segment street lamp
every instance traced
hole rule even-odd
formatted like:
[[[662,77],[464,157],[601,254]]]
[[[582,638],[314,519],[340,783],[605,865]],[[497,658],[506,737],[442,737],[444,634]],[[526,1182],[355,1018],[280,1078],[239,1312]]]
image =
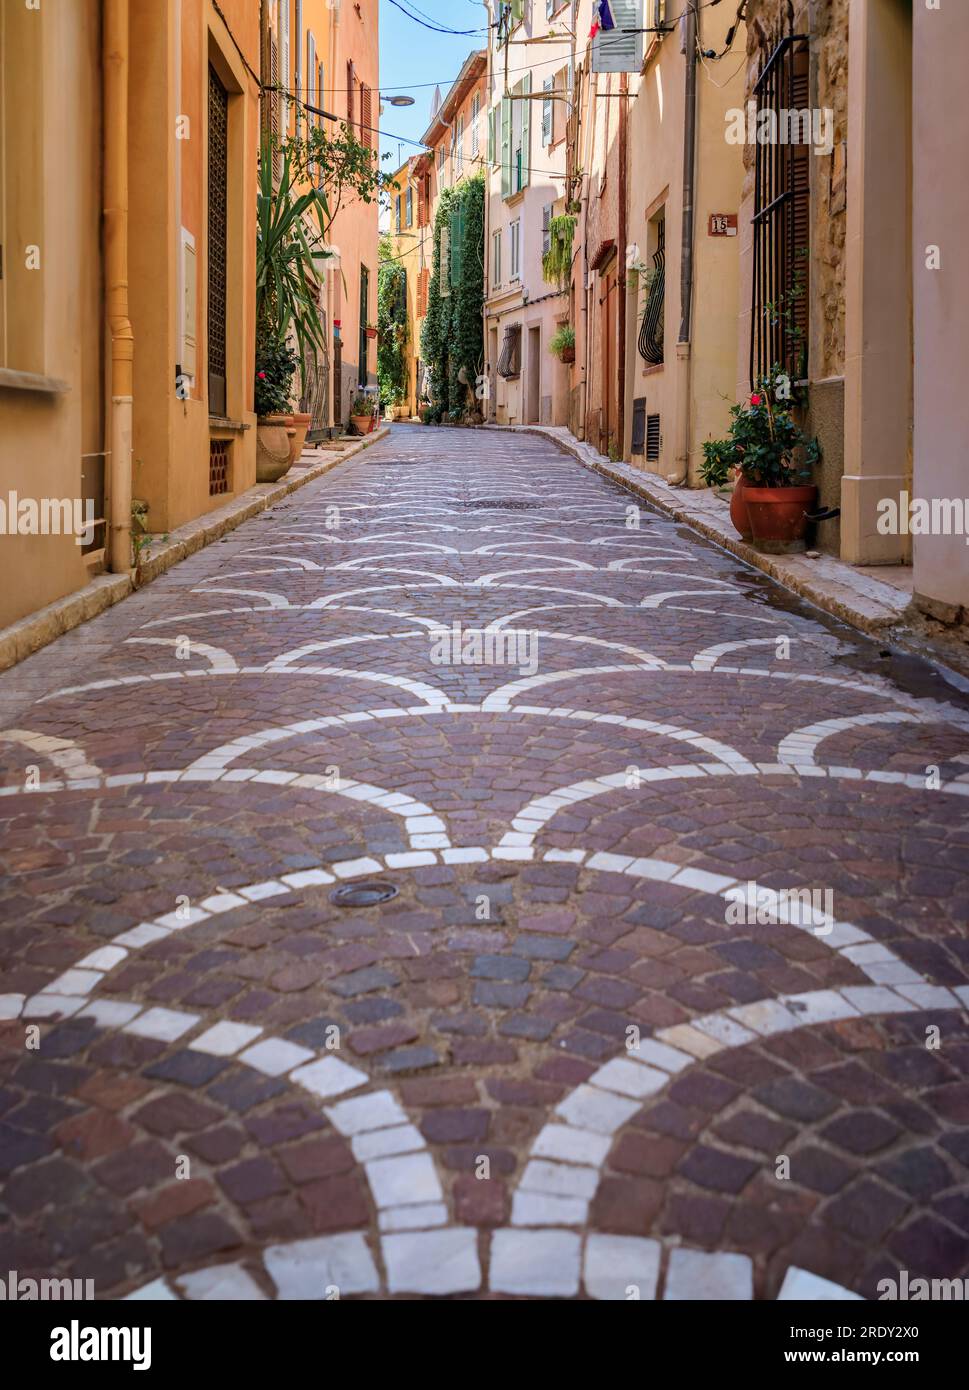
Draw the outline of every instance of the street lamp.
[[[381,93],[379,101],[397,107],[405,107],[413,105],[415,100],[412,96],[400,94],[396,94],[391,96],[385,96]]]

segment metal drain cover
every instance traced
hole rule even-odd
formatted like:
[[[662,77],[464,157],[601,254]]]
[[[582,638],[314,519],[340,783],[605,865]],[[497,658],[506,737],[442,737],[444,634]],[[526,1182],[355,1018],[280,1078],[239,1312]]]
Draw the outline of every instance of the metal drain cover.
[[[399,889],[394,885],[386,881],[378,880],[367,880],[343,885],[331,893],[331,901],[341,907],[369,907],[392,899],[397,896]]]

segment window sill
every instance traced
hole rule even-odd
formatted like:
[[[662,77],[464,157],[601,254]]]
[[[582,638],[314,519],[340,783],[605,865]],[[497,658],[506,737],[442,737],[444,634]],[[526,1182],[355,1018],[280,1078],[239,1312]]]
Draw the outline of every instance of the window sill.
[[[71,388],[69,383],[61,379],[41,374],[26,372],[8,368],[0,368],[0,389],[36,392],[49,395],[56,395],[68,393]]]
[[[505,204],[510,207],[515,206],[524,199],[525,189],[524,187],[516,191],[505,196],[504,199]]]
[[[209,425],[210,431],[229,432],[243,432],[247,431],[252,427],[249,423],[211,415],[209,417]]]

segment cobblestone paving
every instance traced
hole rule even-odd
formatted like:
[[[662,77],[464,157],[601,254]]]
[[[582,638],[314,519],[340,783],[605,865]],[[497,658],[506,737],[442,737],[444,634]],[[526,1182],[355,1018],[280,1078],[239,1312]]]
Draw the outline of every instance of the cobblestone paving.
[[[647,1298],[875,1296],[879,1278],[969,1276],[969,705],[935,675],[850,633],[531,436],[395,427],[390,438],[187,561],[143,592],[0,677],[0,844],[4,873],[0,938],[0,1265],[25,1275],[94,1278],[98,1297],[291,1298],[418,1296]],[[439,664],[437,628],[537,633],[537,661],[512,665]],[[397,893],[359,906],[334,896],[377,879]],[[818,893],[806,921],[783,890]]]

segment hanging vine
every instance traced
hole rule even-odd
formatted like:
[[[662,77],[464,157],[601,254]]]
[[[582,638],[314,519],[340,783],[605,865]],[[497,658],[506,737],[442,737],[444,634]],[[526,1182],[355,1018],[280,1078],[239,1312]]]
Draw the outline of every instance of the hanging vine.
[[[398,260],[381,258],[378,268],[377,323],[378,335],[377,358],[377,371],[380,402],[384,407],[398,405],[408,397],[408,371],[406,350],[408,337],[406,269]]]
[[[550,250],[543,255],[542,262],[543,278],[548,283],[564,286],[570,274],[572,262],[574,234],[577,220],[574,215],[566,214],[551,219],[549,224]]]
[[[428,308],[422,333],[421,355],[428,368],[431,386],[431,408],[423,413],[428,422],[447,420],[455,423],[473,420],[480,414],[475,388],[483,369],[484,206],[484,175],[475,175],[442,192],[434,226],[432,271],[428,294]],[[445,254],[442,265],[442,244]]]

